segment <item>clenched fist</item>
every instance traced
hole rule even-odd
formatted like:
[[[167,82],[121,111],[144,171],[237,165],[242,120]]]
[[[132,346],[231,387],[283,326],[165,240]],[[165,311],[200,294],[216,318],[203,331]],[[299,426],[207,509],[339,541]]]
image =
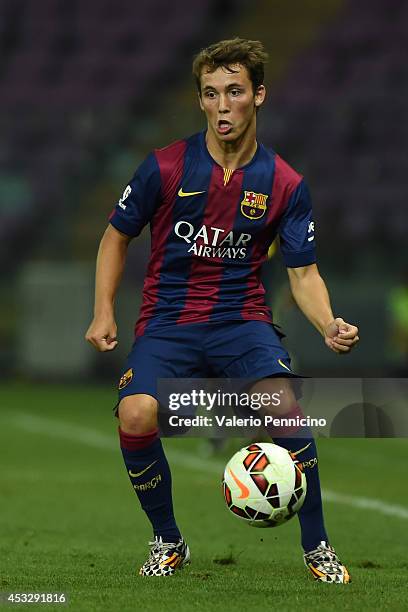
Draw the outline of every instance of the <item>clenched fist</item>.
[[[347,323],[341,318],[336,318],[326,327],[324,339],[326,344],[330,349],[339,354],[348,353],[359,340],[358,332],[358,328],[351,324]]]
[[[114,350],[118,344],[117,337],[117,325],[112,315],[108,317],[95,317],[92,322],[84,338],[93,345],[98,351],[103,352]]]

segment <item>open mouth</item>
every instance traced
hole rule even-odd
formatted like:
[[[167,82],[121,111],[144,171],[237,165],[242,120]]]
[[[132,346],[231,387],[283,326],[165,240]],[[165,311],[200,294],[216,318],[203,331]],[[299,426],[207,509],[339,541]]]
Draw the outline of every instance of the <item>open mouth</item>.
[[[225,120],[219,120],[217,123],[217,131],[221,134],[227,134],[231,131],[232,127],[231,123]]]

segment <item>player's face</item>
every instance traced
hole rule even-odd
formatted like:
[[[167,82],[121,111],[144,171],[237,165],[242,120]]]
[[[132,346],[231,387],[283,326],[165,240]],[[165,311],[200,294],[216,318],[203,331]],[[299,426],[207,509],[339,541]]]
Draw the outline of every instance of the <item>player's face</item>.
[[[201,87],[200,106],[207,116],[208,127],[219,142],[232,143],[244,135],[250,125],[256,125],[256,108],[263,103],[265,96],[265,88],[262,84],[255,92],[246,67],[236,63],[228,68],[220,67],[211,73],[204,67],[201,77]]]

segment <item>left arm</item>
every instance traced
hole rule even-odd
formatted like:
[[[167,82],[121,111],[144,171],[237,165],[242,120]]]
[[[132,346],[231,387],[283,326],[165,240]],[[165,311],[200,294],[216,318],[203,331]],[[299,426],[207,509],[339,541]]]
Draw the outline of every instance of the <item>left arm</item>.
[[[349,352],[359,340],[357,327],[346,322],[341,318],[334,318],[327,289],[323,279],[320,275],[316,263],[300,267],[287,268],[292,294],[297,304],[303,313],[322,335],[327,346],[335,352],[340,354]]]

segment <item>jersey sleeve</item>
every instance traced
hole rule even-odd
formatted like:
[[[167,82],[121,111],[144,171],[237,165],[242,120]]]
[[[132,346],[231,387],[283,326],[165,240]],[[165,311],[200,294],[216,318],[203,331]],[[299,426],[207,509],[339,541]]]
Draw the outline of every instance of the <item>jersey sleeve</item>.
[[[285,263],[287,267],[292,268],[306,266],[316,262],[315,235],[314,222],[312,218],[312,208],[310,194],[307,186],[303,179],[291,195],[286,209],[279,226],[280,246]]]
[[[117,203],[109,218],[110,224],[121,232],[130,236],[135,237],[139,235],[145,225],[150,222],[156,210],[160,200],[161,185],[160,170],[155,156],[152,152],[138,168],[130,182],[126,187],[121,197]]]

